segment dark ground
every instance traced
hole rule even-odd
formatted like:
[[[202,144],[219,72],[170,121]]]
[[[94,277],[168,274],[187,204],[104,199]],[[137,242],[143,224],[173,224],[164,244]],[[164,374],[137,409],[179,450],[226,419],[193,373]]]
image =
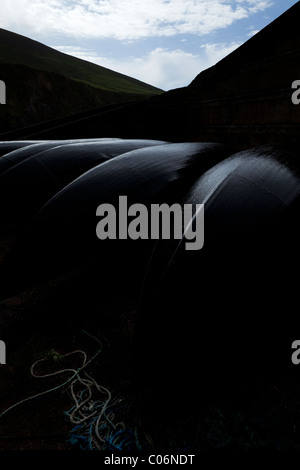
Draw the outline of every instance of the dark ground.
[[[78,354],[62,360],[61,355],[80,349],[85,351],[90,360],[100,347],[95,338],[101,341],[103,351],[88,366],[87,371],[98,383],[109,389],[113,397],[121,397],[124,405],[114,415],[115,422],[123,421],[127,429],[135,430],[131,451],[138,450],[154,453],[197,453],[204,450],[300,450],[300,367],[291,365],[290,370],[280,371],[276,383],[268,383],[262,380],[251,384],[244,398],[207,403],[195,403],[195,413],[189,416],[184,414],[184,401],[168,414],[166,402],[166,412],[153,413],[148,395],[133,388],[132,378],[134,322],[137,304],[136,296],[98,285],[98,289],[85,293],[76,288],[76,273],[70,273],[0,303],[0,331],[7,348],[7,365],[0,365],[0,409],[2,413],[17,402],[64,383],[72,374],[66,373],[48,378],[39,379],[32,376],[30,370],[33,363],[42,357],[48,360],[35,368],[41,374],[67,367],[78,369],[81,365],[81,358]],[[62,450],[77,451],[79,446],[70,442],[70,430],[74,427],[63,414],[72,407],[69,385],[19,405],[0,417],[0,450]],[[198,372],[201,378],[201,364]]]

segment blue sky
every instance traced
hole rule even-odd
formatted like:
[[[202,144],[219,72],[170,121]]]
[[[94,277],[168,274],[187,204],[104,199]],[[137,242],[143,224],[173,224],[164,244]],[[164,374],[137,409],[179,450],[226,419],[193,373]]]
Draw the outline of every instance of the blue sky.
[[[26,36],[69,54],[112,69],[163,89],[168,90],[188,85],[198,73],[216,63],[267,25],[297,2],[292,0],[1,0],[0,17],[0,27]]]

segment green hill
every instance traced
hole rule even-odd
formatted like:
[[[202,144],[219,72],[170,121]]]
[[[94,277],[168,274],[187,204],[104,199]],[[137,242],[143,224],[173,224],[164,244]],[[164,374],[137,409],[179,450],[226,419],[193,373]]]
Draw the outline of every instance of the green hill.
[[[153,95],[162,94],[161,90],[140,81],[108,69],[60,52],[31,39],[5,30],[0,29],[0,79],[6,82],[7,96],[6,105],[0,107],[0,131],[2,132],[67,116],[96,108],[144,99]]]

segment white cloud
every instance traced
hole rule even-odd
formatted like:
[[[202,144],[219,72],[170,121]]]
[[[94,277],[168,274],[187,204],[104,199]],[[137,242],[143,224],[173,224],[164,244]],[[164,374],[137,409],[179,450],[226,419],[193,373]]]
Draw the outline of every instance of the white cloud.
[[[201,47],[199,54],[194,54],[186,52],[180,49],[172,50],[161,48],[156,48],[146,55],[142,57],[129,57],[121,59],[111,59],[99,56],[95,52],[85,49],[62,46],[52,46],[61,51],[119,72],[163,89],[168,90],[188,85],[201,71],[213,65],[238,47],[241,44],[233,43],[231,44],[207,44]]]
[[[247,35],[249,37],[251,37],[258,33],[260,30],[254,30],[250,31]]]
[[[221,44],[217,43],[211,44],[207,44],[201,47],[205,50],[205,52],[208,65],[208,66],[212,66],[235,50],[236,49],[242,44],[240,43],[233,42],[229,44]]]
[[[263,11],[273,5],[274,5],[274,1],[270,0],[247,0],[247,2],[249,6],[249,11],[252,13],[256,13],[260,11]],[[242,1],[244,0],[240,0],[243,2],[241,3],[246,3]]]
[[[245,18],[258,11],[264,11],[273,3],[268,0],[171,0],[167,2],[162,0],[24,0],[1,0],[1,9],[0,13],[1,27],[29,35],[35,33],[42,35],[52,33],[79,38],[114,38],[120,40],[134,40],[139,38],[170,36],[189,33],[203,35],[231,25],[235,21]]]

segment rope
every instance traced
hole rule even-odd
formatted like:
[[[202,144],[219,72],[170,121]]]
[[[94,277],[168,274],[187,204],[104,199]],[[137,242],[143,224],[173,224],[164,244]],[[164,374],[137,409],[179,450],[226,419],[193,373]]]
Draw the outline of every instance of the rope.
[[[87,367],[102,351],[102,346],[89,361],[86,361],[86,354],[82,351],[77,351],[67,354],[63,357],[79,352],[83,353],[85,357],[82,367],[76,370],[74,369],[67,369],[48,374],[41,376],[34,374],[33,370],[36,364],[40,362],[45,361],[45,359],[38,360],[32,365],[31,370],[32,375],[37,378],[41,378],[53,376],[61,373],[68,372],[73,372],[73,375],[67,380],[63,383],[57,386],[50,389],[34,395],[24,399],[16,403],[2,412],[0,415],[0,419],[9,412],[20,405],[29,401],[47,394],[58,390],[63,387],[67,385]],[[98,340],[88,333],[84,331],[83,332],[89,335],[101,344]]]
[[[131,430],[126,428],[123,422],[114,423],[115,413],[121,410],[123,399],[119,398],[112,400],[112,395],[108,389],[100,385],[91,377],[85,373],[87,379],[79,380],[71,384],[70,391],[74,404],[72,408],[64,413],[72,423],[76,425],[71,432],[69,443],[70,441],[72,445],[79,445],[80,448],[85,449],[92,450],[96,449],[100,450],[115,449],[119,450],[136,448],[134,441],[134,436]],[[101,400],[94,400],[93,388],[99,394],[105,397]],[[76,393],[75,389],[77,385],[82,385]]]
[[[24,399],[16,403],[8,408],[0,414],[0,419],[13,409],[29,401],[58,390],[64,387],[68,386],[71,398],[74,403],[70,410],[64,413],[67,418],[74,427],[69,433],[69,437],[68,442],[73,446],[79,447],[84,450],[125,450],[140,449],[140,444],[138,439],[137,430],[133,431],[127,428],[123,422],[114,423],[115,413],[124,407],[122,398],[117,398],[113,400],[111,392],[105,387],[97,383],[94,378],[87,374],[85,370],[95,359],[102,351],[102,345],[100,341],[89,333],[82,331],[99,343],[100,347],[89,361],[86,354],[83,350],[76,350],[59,357],[63,358],[77,354],[79,354],[83,357],[81,366],[77,369],[67,368],[44,374],[37,374],[35,371],[37,365],[46,361],[48,359],[39,359],[32,365],[30,370],[33,377],[40,379],[55,376],[66,373],[72,373],[71,377],[59,385]]]

